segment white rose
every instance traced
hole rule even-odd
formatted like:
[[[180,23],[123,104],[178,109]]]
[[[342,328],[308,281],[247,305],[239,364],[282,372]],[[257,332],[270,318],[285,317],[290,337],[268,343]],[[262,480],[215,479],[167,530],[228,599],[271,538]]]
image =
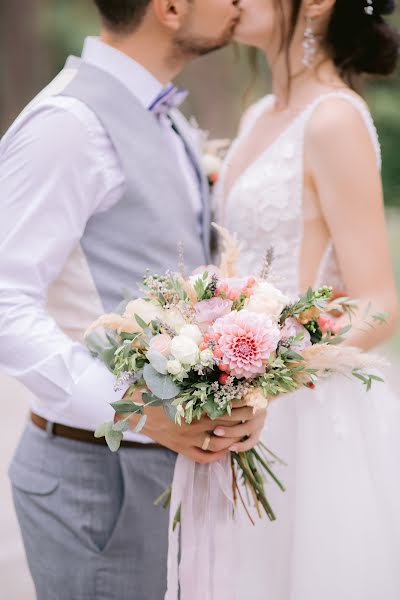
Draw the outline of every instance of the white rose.
[[[185,325],[180,331],[180,335],[183,336],[187,337],[191,339],[198,345],[203,341],[203,336],[198,326],[196,325],[192,325],[188,324],[190,325]]]
[[[197,344],[193,340],[189,338],[184,336],[179,335],[172,339],[171,348],[171,353],[174,357],[176,359],[185,365],[194,366],[198,362],[199,358],[199,350]]]
[[[221,159],[214,155],[210,154],[205,154],[202,159],[203,169],[206,175],[219,174],[221,167],[222,163]]]
[[[167,372],[172,375],[179,375],[183,369],[182,364],[177,360],[169,360],[167,363]]]
[[[161,320],[163,321],[177,333],[179,334],[181,330],[187,323],[182,314],[178,309],[174,308],[169,308],[171,309],[166,309],[162,310],[161,316]]]
[[[267,314],[275,319],[279,317],[282,311],[289,303],[289,298],[287,297],[279,290],[268,282],[262,281],[255,286],[253,295],[245,302],[245,308],[251,312]]]
[[[200,352],[200,361],[201,365],[207,367],[207,366],[211,366],[214,364],[215,358],[214,360],[214,355],[211,349],[206,349]]]
[[[152,321],[162,317],[163,312],[161,307],[151,301],[147,301],[141,298],[139,298],[130,302],[129,302],[125,310],[124,317],[129,318],[135,321],[135,314],[139,316],[147,325]],[[139,332],[141,328],[140,329],[138,325]]]

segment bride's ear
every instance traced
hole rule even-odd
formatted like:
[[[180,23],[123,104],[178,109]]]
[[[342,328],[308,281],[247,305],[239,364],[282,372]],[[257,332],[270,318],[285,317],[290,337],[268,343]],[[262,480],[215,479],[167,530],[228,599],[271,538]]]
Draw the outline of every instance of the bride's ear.
[[[187,15],[189,7],[188,6],[188,0],[152,0],[152,6],[153,12],[159,23],[171,30],[175,31],[179,29]]]
[[[304,0],[303,8],[305,16],[311,18],[316,18],[324,16],[333,9],[336,3],[336,0]]]

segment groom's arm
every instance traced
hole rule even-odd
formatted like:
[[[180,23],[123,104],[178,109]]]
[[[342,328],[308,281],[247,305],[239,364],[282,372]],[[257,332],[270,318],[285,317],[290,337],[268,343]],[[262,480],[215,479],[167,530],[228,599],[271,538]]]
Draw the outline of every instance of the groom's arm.
[[[93,147],[96,141],[75,115],[67,111],[51,107],[42,107],[11,130],[5,137],[0,148],[0,192],[1,208],[0,231],[0,368],[23,383],[38,397],[46,412],[56,420],[57,414],[68,406],[68,412],[74,413],[75,405],[84,426],[92,428],[113,414],[108,402],[115,400],[114,377],[100,362],[94,360],[84,346],[64,334],[47,311],[48,286],[58,277],[71,253],[78,245],[90,216],[111,199],[112,193],[107,178],[109,174],[105,165],[101,166],[100,155],[104,148]]]

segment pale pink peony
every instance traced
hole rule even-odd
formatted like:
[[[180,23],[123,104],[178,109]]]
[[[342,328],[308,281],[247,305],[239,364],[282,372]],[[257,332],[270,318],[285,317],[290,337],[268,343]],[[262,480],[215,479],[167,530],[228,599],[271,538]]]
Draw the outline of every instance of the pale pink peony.
[[[199,302],[194,306],[196,315],[195,319],[200,328],[204,331],[214,323],[219,318],[230,313],[232,306],[232,301],[217,297]]]
[[[281,340],[284,341],[301,333],[303,333],[303,339],[297,341],[292,345],[295,350],[300,351],[312,345],[310,335],[308,331],[297,319],[291,317],[286,320],[282,329],[281,330]]]
[[[223,354],[222,363],[228,365],[230,374],[238,378],[253,378],[263,373],[268,359],[272,352],[276,350],[280,337],[280,330],[270,317],[260,314],[243,310],[238,312],[234,311],[216,321],[212,329],[216,333],[220,335],[218,344]]]
[[[171,344],[172,340],[170,336],[166,334],[158,334],[151,339],[150,343],[150,347],[166,357],[170,355],[171,349]]]

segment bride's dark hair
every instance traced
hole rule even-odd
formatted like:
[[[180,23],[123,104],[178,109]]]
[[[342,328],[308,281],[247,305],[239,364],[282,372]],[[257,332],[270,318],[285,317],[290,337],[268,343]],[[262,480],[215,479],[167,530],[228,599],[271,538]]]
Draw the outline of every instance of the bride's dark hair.
[[[372,0],[373,13],[369,14],[365,9],[368,5],[367,0],[336,0],[324,43],[340,74],[350,85],[354,87],[357,76],[364,74],[380,75],[384,76],[389,75],[395,71],[399,55],[400,45],[399,32],[386,21],[384,17],[393,13],[396,7],[396,0]],[[282,46],[281,50],[286,52],[287,58],[299,18],[302,0],[292,0],[292,11],[288,29],[286,30],[282,4],[283,0],[275,0],[281,16],[282,28]]]

